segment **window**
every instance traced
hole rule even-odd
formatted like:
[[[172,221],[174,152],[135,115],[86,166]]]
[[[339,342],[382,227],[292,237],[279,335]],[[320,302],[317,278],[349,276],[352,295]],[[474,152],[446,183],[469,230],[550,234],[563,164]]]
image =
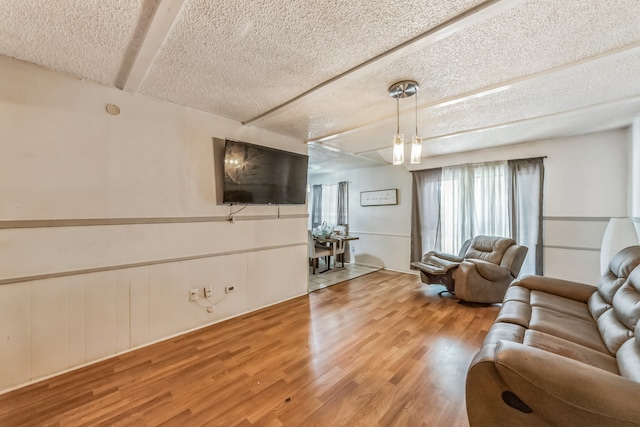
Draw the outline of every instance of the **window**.
[[[336,184],[313,185],[313,199],[311,207],[311,227],[315,228],[324,223],[330,226],[341,225],[348,225],[348,182],[344,181]]]
[[[509,237],[510,233],[507,188],[507,162],[502,162],[473,165],[466,165],[447,168],[443,168],[442,172],[440,194],[440,203],[441,233],[439,241],[440,245],[436,249],[444,252],[457,254],[463,242],[477,235],[491,235]]]

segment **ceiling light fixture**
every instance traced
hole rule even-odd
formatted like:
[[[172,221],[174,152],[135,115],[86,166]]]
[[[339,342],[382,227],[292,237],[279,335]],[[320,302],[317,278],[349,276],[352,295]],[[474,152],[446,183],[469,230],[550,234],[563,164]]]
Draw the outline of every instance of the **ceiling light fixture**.
[[[422,143],[422,139],[418,136],[417,125],[417,94],[419,87],[415,81],[402,81],[394,84],[388,90],[390,96],[396,99],[397,103],[397,131],[393,138],[393,143],[392,164],[397,165],[404,163],[404,135],[400,133],[399,120],[399,99],[410,97],[416,94],[415,107],[415,118],[416,132],[412,139],[411,150],[411,163],[415,164],[420,163],[421,159]]]

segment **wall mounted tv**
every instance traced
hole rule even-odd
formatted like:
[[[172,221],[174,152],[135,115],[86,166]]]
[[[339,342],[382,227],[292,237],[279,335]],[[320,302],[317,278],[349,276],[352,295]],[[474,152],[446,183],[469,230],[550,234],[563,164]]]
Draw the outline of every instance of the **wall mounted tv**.
[[[228,204],[305,204],[306,198],[308,156],[238,141],[225,139],[224,161],[223,203]]]

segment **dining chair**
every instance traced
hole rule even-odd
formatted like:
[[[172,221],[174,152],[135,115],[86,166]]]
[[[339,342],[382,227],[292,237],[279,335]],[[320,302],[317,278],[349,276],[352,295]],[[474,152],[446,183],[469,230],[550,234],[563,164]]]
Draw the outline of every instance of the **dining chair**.
[[[316,271],[319,265],[319,258],[325,257],[326,264],[328,270],[331,255],[331,251],[328,247],[320,246],[316,245],[316,241],[313,237],[311,230],[308,230],[308,253],[309,259],[312,265],[314,276],[316,273]]]
[[[331,252],[331,256],[334,256],[334,265],[340,260],[342,264],[342,267],[344,267],[345,255],[345,247],[347,242],[341,239],[347,236],[347,226],[342,225],[335,226],[331,235],[332,239],[337,240],[331,244],[330,248]]]

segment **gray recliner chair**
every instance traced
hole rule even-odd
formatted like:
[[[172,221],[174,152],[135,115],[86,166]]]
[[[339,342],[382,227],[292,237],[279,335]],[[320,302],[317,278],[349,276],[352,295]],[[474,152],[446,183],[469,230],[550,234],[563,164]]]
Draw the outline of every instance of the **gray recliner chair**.
[[[434,251],[425,254],[422,261],[411,264],[420,270],[423,283],[445,285],[446,291],[465,301],[483,303],[501,303],[509,284],[516,279],[520,271],[528,250],[525,246],[517,245],[513,239],[494,236],[484,236],[480,235],[466,242],[458,256]]]

